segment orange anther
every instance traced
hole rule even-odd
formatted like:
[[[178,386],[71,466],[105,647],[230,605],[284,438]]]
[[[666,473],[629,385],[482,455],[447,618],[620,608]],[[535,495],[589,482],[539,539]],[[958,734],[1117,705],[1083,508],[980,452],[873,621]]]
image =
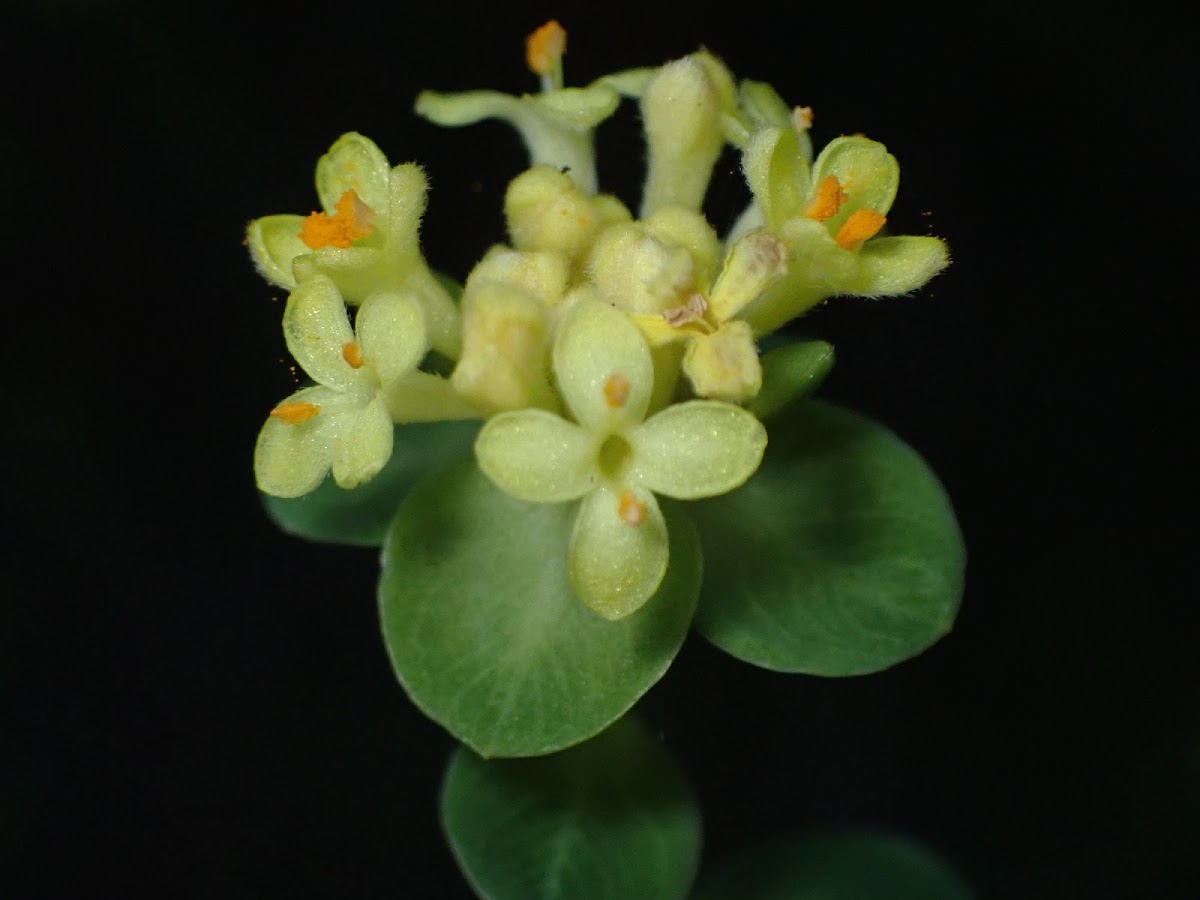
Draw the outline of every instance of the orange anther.
[[[646,505],[636,498],[632,491],[627,489],[622,491],[619,497],[618,515],[625,524],[636,527],[644,523],[647,517]]]
[[[819,222],[823,222],[836,215],[848,198],[836,176],[830,175],[821,180],[817,186],[816,195],[802,215]]]
[[[792,121],[793,129],[799,133],[807,131],[811,127],[814,118],[814,114],[811,107],[798,107],[793,108]]]
[[[565,52],[567,33],[556,20],[550,20],[531,33],[526,40],[526,57],[528,66],[535,74],[544,75],[550,73]]]
[[[363,360],[360,347],[355,341],[349,341],[344,344],[342,348],[342,357],[352,368],[357,369],[363,365]]]
[[[307,246],[314,250],[326,246],[348,248],[353,241],[369,235],[374,227],[375,212],[361,200],[353,190],[346,190],[335,204],[335,214],[330,216],[323,212],[315,212],[306,217],[301,227],[300,238]]]
[[[289,425],[296,425],[314,417],[320,410],[319,406],[306,402],[291,401],[282,403],[271,411],[269,415],[280,420]]]
[[[606,402],[610,407],[618,408],[624,405],[630,392],[630,381],[618,373],[610,374],[604,383],[603,390]]]
[[[865,241],[876,235],[886,222],[886,216],[872,209],[864,208],[856,211],[849,216],[839,229],[835,237],[836,242],[842,247],[848,250],[859,250]]]

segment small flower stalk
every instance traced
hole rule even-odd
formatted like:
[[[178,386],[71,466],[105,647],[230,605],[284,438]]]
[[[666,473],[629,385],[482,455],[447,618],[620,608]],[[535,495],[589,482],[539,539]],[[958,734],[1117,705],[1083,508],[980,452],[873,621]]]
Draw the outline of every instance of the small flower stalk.
[[[563,537],[570,584],[579,601],[607,621],[633,617],[656,595],[672,561],[665,504],[734,492],[756,474],[768,445],[767,429],[752,410],[765,384],[759,342],[833,295],[890,296],[912,293],[948,265],[947,249],[939,238],[887,235],[888,216],[900,182],[897,162],[882,144],[863,137],[837,137],[813,158],[810,109],[790,106],[766,83],[737,80],[715,56],[703,50],[659,67],[614,73],[583,87],[565,86],[566,31],[551,21],[528,37],[525,58],[539,89],[519,97],[492,91],[419,94],[415,112],[436,124],[455,127],[497,118],[515,127],[529,152],[530,167],[513,178],[505,197],[506,240],[491,247],[464,280],[461,292],[427,263],[417,236],[428,189],[426,174],[412,162],[393,167],[372,140],[354,133],[342,136],[316,164],[317,211],[257,218],[246,233],[252,259],[264,279],[290,292],[283,319],[285,345],[311,382],[271,407],[257,441],[253,465],[259,489],[278,498],[302,498],[329,480],[345,491],[367,484],[385,469],[408,424],[477,419],[476,465],[496,488],[523,504],[571,504],[570,532]],[[592,135],[626,96],[639,102],[646,140],[647,179],[638,205],[601,192]],[[714,165],[727,143],[739,150],[751,202],[729,233],[719,234],[701,213]]]

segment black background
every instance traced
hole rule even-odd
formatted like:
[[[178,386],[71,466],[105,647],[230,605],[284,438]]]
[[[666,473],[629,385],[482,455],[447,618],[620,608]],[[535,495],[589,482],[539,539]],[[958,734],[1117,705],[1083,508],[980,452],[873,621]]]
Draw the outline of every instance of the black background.
[[[955,265],[914,299],[830,302],[805,323],[838,347],[838,365],[823,393],[885,421],[931,460],[955,501],[971,554],[964,607],[954,633],[921,657],[876,676],[832,682],[753,671],[693,637],[645,707],[695,785],[705,809],[706,865],[771,837],[835,826],[881,827],[913,836],[943,854],[984,897],[1186,897],[1199,885],[1200,732],[1192,560],[1197,538],[1192,481],[1193,360],[1195,141],[1187,137],[1196,95],[1187,63],[1196,31],[1153,5],[1066,16],[1053,4],[1016,4],[996,12],[948,6],[739,3],[669,15],[644,5],[512,6],[471,13],[449,4],[165,4],[127,0],[27,0],[4,8],[2,167],[5,278],[10,550],[0,622],[0,891],[6,898],[148,893],[177,897],[466,897],[436,823],[436,789],[453,740],[412,708],[393,678],[377,632],[373,552],[306,545],[277,533],[259,509],[249,455],[265,411],[292,388],[279,327],[283,294],[258,280],[239,241],[250,217],[312,209],[314,160],[347,129],[371,135],[394,162],[422,161],[433,185],[422,241],[433,265],[459,275],[501,233],[500,196],[525,159],[517,139],[498,123],[442,132],[409,112],[419,88],[533,90],[522,63],[523,35],[554,14],[569,28],[568,81],[666,60],[707,44],[738,76],[762,79],[816,112],[815,143],[857,130],[888,143],[904,173],[891,227],[947,238]],[[600,132],[601,185],[635,201],[640,166],[636,115],[628,111]],[[719,170],[708,211],[722,228],[745,201],[732,157]]]

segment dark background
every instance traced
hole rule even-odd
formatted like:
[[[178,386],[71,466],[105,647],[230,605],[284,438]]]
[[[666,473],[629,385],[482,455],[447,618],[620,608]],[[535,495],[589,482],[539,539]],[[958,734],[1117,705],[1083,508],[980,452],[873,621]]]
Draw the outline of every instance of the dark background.
[[[374,552],[306,545],[277,533],[259,509],[249,455],[265,411],[292,388],[279,327],[283,295],[257,278],[239,241],[250,217],[312,209],[314,160],[347,129],[371,135],[394,162],[422,161],[434,186],[422,238],[431,264],[459,275],[501,232],[500,195],[525,160],[517,139],[498,123],[442,132],[409,112],[419,88],[533,90],[522,56],[523,35],[553,14],[569,28],[568,81],[666,60],[707,44],[738,76],[770,80],[788,100],[814,106],[816,144],[859,130],[888,143],[904,174],[890,223],[899,233],[935,233],[949,240],[955,265],[914,299],[831,302],[805,324],[837,345],[839,362],[823,393],[885,421],[931,460],[955,502],[971,553],[963,611],[953,634],[922,656],[881,675],[833,682],[754,671],[692,637],[646,706],[704,804],[707,865],[775,836],[844,825],[890,828],[929,844],[985,897],[1192,897],[1199,883],[1200,714],[1191,554],[1195,552],[1193,335],[1195,164],[1192,26],[1150,4],[1065,18],[1054,4],[1020,4],[986,12],[955,6],[794,4],[785,9],[746,3],[670,16],[639,4],[508,6],[474,14],[449,4],[167,4],[125,0],[27,0],[4,8],[0,168],[7,190],[4,216],[10,548],[0,625],[0,893],[7,898],[146,893],[176,897],[466,897],[436,823],[436,792],[453,740],[412,708],[393,678],[377,632]],[[600,133],[601,184],[633,201],[639,179],[636,116],[628,111]],[[721,227],[744,202],[732,160],[721,168],[708,210]]]

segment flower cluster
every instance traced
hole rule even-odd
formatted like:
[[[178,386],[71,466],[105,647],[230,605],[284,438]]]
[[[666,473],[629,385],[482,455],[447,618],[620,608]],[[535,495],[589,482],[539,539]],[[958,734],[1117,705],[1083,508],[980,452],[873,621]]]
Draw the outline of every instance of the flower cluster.
[[[413,163],[392,167],[375,143],[353,132],[340,138],[317,164],[318,213],[260,218],[249,225],[248,246],[262,276],[290,292],[282,324],[288,349],[313,382],[272,408],[258,439],[254,466],[259,488],[278,497],[304,496],[330,476],[344,489],[375,477],[391,456],[395,424],[455,419],[483,419],[475,446],[478,466],[501,490],[532,503],[579,503],[569,543],[571,583],[584,604],[611,620],[632,614],[656,591],[668,566],[668,537],[656,495],[687,501],[736,489],[756,471],[766,446],[766,430],[748,407],[764,387],[757,341],[832,295],[903,295],[924,284],[948,263],[945,245],[933,237],[881,236],[898,183],[898,165],[883,145],[861,136],[837,138],[813,160],[807,108],[790,108],[767,84],[735,80],[720,61],[704,50],[656,68],[617,72],[580,89],[562,86],[566,33],[553,21],[529,36],[526,61],[541,80],[540,93],[518,97],[487,91],[419,95],[416,112],[436,123],[455,127],[495,117],[515,125],[529,150],[532,165],[509,184],[504,205],[509,240],[490,249],[458,288],[427,265],[417,239],[427,188],[425,174]],[[598,193],[592,133],[625,96],[639,102],[648,148],[647,179],[637,217],[618,197]],[[729,234],[719,236],[700,211],[714,165],[726,143],[739,149],[752,200]]]

